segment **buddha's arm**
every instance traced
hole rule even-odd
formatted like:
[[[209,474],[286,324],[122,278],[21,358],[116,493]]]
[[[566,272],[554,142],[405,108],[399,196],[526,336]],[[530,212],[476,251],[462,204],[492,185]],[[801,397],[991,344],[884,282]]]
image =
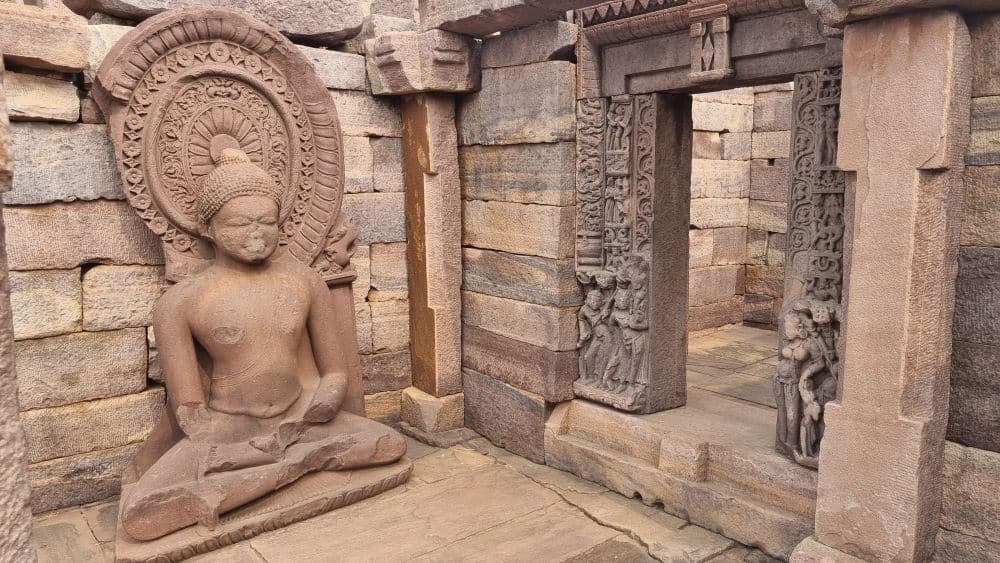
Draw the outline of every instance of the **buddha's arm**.
[[[157,341],[161,365],[165,375],[167,391],[170,402],[170,407],[177,415],[178,421],[185,433],[191,435],[191,429],[186,427],[192,409],[201,410],[206,409],[208,401],[202,383],[197,360],[193,336],[184,313],[186,298],[184,288],[180,286],[175,286],[165,293],[158,302],[155,309],[153,322]]]
[[[321,381],[311,404],[304,416],[304,421],[317,423],[328,422],[334,418],[342,405],[346,394],[347,383],[344,358],[341,344],[335,336],[339,333],[329,291],[325,283],[317,276],[311,286],[311,299],[308,328],[314,356],[321,377]]]

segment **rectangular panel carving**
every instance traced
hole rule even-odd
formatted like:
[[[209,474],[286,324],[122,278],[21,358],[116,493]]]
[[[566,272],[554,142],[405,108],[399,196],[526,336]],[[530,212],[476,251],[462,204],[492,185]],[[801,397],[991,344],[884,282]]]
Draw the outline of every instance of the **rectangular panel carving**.
[[[823,414],[826,403],[836,398],[841,369],[839,353],[843,275],[844,202],[845,176],[836,166],[841,71],[839,67],[796,76],[793,109],[790,200],[789,204],[788,247],[786,259],[785,303],[779,325],[780,357],[774,385],[778,411],[776,445],[779,450],[803,465],[816,467],[824,428]]]
[[[657,165],[657,127],[664,104],[656,94],[581,100],[578,104],[578,190],[577,278],[584,287],[586,298],[579,314],[580,334],[579,378],[573,386],[577,396],[593,399],[626,411],[651,412],[683,404],[683,372],[678,385],[674,362],[653,368],[650,361],[650,325],[655,313],[650,301],[655,291],[650,287],[654,255],[654,189]],[[674,222],[683,221],[685,245],[678,247],[686,265],[687,191]],[[664,286],[656,291],[679,292],[686,306],[686,276],[683,288]],[[673,148],[690,160],[690,146],[682,143]],[[677,173],[689,183],[689,173],[682,168]],[[682,312],[670,322],[685,324]],[[673,120],[670,124],[683,127],[681,120]]]

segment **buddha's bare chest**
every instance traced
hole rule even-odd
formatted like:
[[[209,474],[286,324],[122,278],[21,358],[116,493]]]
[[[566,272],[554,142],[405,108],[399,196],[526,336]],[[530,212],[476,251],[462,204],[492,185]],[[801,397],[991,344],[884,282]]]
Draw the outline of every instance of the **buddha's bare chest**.
[[[231,284],[226,291],[213,290],[198,299],[195,306],[198,314],[193,315],[192,331],[197,339],[209,352],[235,348],[267,349],[276,346],[295,344],[304,332],[308,314],[309,298],[307,290],[297,284],[275,284]]]

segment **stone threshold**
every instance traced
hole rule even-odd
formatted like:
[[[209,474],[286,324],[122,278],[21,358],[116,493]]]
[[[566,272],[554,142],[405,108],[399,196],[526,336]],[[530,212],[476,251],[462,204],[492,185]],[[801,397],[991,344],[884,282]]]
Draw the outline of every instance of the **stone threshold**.
[[[817,473],[780,456],[774,449],[774,409],[691,387],[687,406],[650,415],[636,415],[620,412],[581,399],[557,405],[545,427],[546,464],[604,485],[625,496],[640,497],[645,504],[662,504],[667,512],[783,559],[787,559],[796,545],[813,532]]]

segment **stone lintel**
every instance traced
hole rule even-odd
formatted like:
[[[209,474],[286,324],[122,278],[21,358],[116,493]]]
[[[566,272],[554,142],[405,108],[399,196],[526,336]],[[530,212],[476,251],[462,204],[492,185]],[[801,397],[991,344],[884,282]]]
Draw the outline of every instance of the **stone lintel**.
[[[865,0],[809,0],[806,4],[810,11],[816,14],[825,25],[834,28],[842,28],[848,23],[874,18],[933,8],[950,8],[965,12],[982,12],[996,10],[996,3],[991,0],[884,0],[877,2]]]
[[[7,61],[28,67],[63,72],[80,72],[86,67],[90,42],[87,20],[63,10],[48,10],[33,6],[0,1],[0,27],[4,28],[0,39],[0,50]]]
[[[410,324],[413,385],[426,393],[440,397],[462,391],[461,352],[462,214],[454,99],[450,96],[423,94],[407,97],[403,105],[405,202],[407,221],[407,260],[409,276]]]
[[[421,33],[411,32],[390,33],[367,41],[365,50],[372,92],[376,95],[398,95],[428,92],[467,93],[479,90],[481,81],[479,42],[470,37],[435,29]]]
[[[963,186],[963,160],[968,140],[971,61],[969,32],[960,13],[937,10],[866,21],[846,26],[838,167],[848,173],[847,217],[853,217],[847,293],[850,297],[840,401],[828,403],[816,515],[816,540],[864,560],[929,560],[933,554],[940,502],[942,462],[947,414],[953,307]]]

